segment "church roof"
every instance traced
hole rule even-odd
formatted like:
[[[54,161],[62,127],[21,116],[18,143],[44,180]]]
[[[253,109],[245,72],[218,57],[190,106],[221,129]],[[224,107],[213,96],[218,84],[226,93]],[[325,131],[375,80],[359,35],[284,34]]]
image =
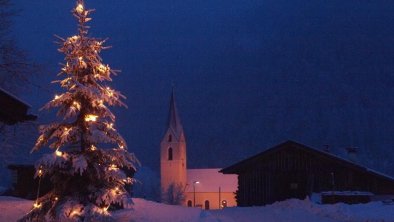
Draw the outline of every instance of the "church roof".
[[[182,136],[183,132],[183,127],[181,123],[180,117],[179,117],[177,109],[175,100],[175,96],[174,89],[172,91],[170,102],[170,106],[168,120],[168,126],[173,132],[178,139]]]
[[[221,191],[222,192],[236,192],[238,183],[237,179],[237,175],[226,175],[219,172],[220,168],[212,168],[210,169],[187,169],[187,183],[186,192],[193,192],[193,182],[199,181],[199,183],[195,185],[195,192],[219,192],[219,186]]]

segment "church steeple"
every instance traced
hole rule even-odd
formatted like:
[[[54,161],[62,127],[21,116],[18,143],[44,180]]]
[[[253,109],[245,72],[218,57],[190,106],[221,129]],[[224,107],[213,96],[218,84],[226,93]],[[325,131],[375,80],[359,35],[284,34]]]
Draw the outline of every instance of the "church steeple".
[[[169,194],[169,192],[173,192],[174,187],[183,190],[185,189],[187,177],[186,172],[186,144],[184,132],[178,112],[175,100],[174,88],[171,94],[169,111],[167,123],[167,129],[165,134],[162,140],[160,145],[161,153],[160,163],[161,169],[161,188],[163,196],[162,201],[164,202],[168,202],[167,198]]]
[[[172,90],[170,102],[169,114],[168,118],[167,123],[168,128],[172,130],[174,135],[178,141],[180,140],[184,140],[184,133],[180,118],[178,114],[175,98],[174,87]]]

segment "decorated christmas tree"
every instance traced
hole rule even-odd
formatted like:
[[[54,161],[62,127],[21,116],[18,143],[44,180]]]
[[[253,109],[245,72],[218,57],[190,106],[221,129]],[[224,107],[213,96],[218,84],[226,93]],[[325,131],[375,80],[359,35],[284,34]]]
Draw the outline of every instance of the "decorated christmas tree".
[[[47,145],[54,153],[45,155],[36,163],[36,176],[41,181],[42,176],[49,177],[53,185],[53,190],[41,197],[37,197],[31,211],[20,221],[103,221],[112,219],[109,210],[110,206],[124,206],[130,202],[130,197],[124,185],[132,183],[132,178],[126,175],[125,170],[135,171],[134,165],[137,161],[133,154],[129,153],[125,141],[115,129],[115,115],[109,110],[107,106],[126,106],[121,100],[125,97],[119,92],[104,84],[111,80],[111,76],[117,73],[101,61],[100,51],[107,48],[104,44],[105,40],[89,37],[87,22],[91,20],[88,15],[93,11],[85,9],[84,0],[77,0],[76,5],[72,12],[78,21],[78,34],[64,39],[59,37],[60,52],[65,54],[65,62],[59,75],[64,78],[58,81],[64,92],[56,96],[43,107],[46,109],[57,108],[60,121],[40,127],[40,134],[32,151],[36,151]]]

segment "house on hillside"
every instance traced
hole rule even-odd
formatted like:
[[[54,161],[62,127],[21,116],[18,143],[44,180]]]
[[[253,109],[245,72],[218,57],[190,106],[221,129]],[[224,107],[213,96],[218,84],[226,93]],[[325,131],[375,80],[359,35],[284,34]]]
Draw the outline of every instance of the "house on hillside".
[[[280,201],[291,198],[297,198],[302,199],[315,193],[321,193],[322,203],[329,203],[342,202],[351,203],[368,202],[373,198],[380,195],[394,195],[394,178],[380,173],[349,160],[344,159],[325,151],[319,150],[291,141],[287,141],[249,158],[241,161],[219,171],[225,174],[238,174],[238,188],[236,196],[238,206],[256,206],[270,204],[276,201]]]

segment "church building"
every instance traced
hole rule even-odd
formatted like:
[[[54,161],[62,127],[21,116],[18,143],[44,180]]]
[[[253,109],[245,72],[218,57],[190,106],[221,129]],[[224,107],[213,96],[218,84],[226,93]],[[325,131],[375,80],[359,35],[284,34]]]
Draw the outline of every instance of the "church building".
[[[199,207],[205,209],[221,209],[225,207],[231,207],[236,206],[235,193],[237,189],[237,175],[226,175],[219,172],[220,169],[187,169],[187,152],[185,135],[177,109],[174,95],[174,91],[172,91],[170,102],[170,106],[166,132],[161,142],[160,163],[162,202],[173,204],[177,204],[190,207]]]

